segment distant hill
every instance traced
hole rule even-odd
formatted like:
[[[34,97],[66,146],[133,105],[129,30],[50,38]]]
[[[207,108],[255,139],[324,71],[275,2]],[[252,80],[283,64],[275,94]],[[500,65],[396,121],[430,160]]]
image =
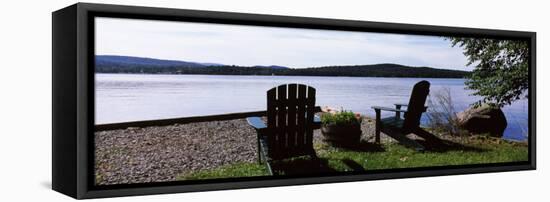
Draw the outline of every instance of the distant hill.
[[[456,70],[440,69],[428,67],[414,67],[397,64],[386,63],[384,64],[362,65],[346,66],[334,66],[316,67],[300,69],[295,69],[290,75],[331,76],[345,76],[368,77],[404,77],[449,78],[462,78],[469,74],[469,72]]]
[[[172,60],[165,60],[149,58],[137,57],[126,56],[106,55],[97,55],[96,58],[96,66],[111,66],[109,65],[118,66],[139,66],[160,67],[175,66],[198,67],[203,67],[211,64],[204,64],[193,62],[180,61]]]
[[[122,56],[112,56],[102,55],[96,57],[96,73],[138,73],[161,74],[195,74],[218,75],[282,75],[305,76],[340,76],[363,77],[415,77],[438,78],[462,78],[469,74],[469,72],[463,71],[431,68],[433,67],[412,67],[403,65],[386,63],[386,64],[361,65],[347,66],[329,66],[304,68],[300,69],[274,65],[266,66],[258,65],[249,67],[230,65],[226,65],[215,63],[202,63],[181,61]]]
[[[159,68],[174,67],[184,67],[195,68],[200,67],[223,66],[228,66],[224,64],[214,63],[204,63],[184,61],[172,60],[167,60],[150,58],[138,57],[127,56],[109,55],[98,55],[95,59],[96,64],[96,68],[103,69],[107,68],[108,69],[115,67],[126,69],[130,67],[133,68],[146,68],[155,67]],[[274,65],[266,66],[257,65],[252,67],[264,68],[283,69],[287,69],[288,67]]]

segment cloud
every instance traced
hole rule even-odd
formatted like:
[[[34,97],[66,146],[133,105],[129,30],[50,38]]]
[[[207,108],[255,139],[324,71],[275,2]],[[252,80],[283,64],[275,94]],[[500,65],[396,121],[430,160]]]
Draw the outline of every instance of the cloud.
[[[461,48],[451,46],[450,42],[441,37],[412,35],[375,33],[343,31],[253,26],[163,21],[107,18],[96,18],[96,55],[124,55],[201,62],[208,62],[249,66],[256,65],[281,65],[296,68],[312,67],[334,65],[353,65],[383,63],[396,63],[414,66],[426,66],[451,69],[472,70],[465,66],[466,60]]]

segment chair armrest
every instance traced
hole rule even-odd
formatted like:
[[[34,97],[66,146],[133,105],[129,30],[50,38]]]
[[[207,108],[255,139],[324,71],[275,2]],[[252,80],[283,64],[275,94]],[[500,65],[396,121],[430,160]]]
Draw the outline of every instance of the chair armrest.
[[[408,107],[408,104],[403,104],[398,103],[394,104],[396,107],[399,107],[403,106]],[[424,112],[427,110],[428,106],[424,106],[424,110],[423,108]]]
[[[391,111],[396,112],[407,112],[407,110],[400,109],[396,109],[387,107],[373,106],[370,108],[377,110]]]
[[[267,127],[266,125],[260,117],[247,117],[246,119],[249,125],[253,127],[255,130],[260,131],[266,129],[267,129]]]
[[[408,106],[408,104],[400,103],[397,103],[393,105],[397,106]]]

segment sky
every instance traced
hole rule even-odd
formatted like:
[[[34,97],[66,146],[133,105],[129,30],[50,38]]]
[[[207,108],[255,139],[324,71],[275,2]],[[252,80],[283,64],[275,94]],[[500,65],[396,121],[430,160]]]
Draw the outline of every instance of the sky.
[[[250,66],[261,65],[277,65],[295,68],[301,68],[340,65],[360,65],[386,63],[394,63],[411,66],[425,66],[437,68],[463,70],[469,71],[474,68],[466,66],[467,60],[461,47],[452,47],[450,41],[438,36],[430,36],[361,32],[255,26],[214,24],[210,23],[199,23],[96,17],[95,22],[95,29],[96,55],[120,55],[208,63],[218,63],[228,65]]]

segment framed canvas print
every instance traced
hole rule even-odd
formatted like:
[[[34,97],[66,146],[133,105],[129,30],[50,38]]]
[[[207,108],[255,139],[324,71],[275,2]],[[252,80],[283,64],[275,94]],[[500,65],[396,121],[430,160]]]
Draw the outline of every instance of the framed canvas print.
[[[79,3],[53,13],[53,189],[75,198],[89,198],[335,182],[525,170],[535,169],[535,71],[536,41],[534,32],[494,30],[297,17]]]

